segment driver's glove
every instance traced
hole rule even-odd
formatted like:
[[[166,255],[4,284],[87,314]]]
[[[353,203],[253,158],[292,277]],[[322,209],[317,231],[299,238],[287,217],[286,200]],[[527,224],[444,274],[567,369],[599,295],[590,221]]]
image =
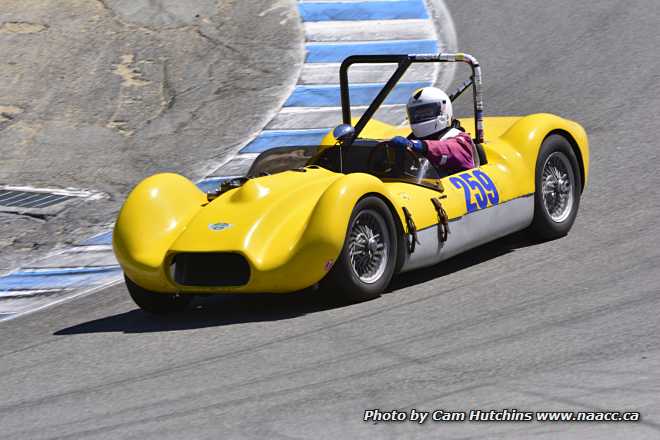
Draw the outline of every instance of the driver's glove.
[[[401,136],[396,136],[389,141],[390,145],[394,147],[401,148],[408,148],[413,151],[419,154],[425,155],[427,150],[426,144],[420,140],[411,140]]]

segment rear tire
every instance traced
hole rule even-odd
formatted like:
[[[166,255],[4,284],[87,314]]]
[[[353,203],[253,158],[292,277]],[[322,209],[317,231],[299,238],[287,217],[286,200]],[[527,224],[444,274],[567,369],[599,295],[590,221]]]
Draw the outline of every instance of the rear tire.
[[[550,240],[565,236],[571,228],[578,212],[581,192],[581,175],[576,156],[569,142],[565,137],[555,134],[547,137],[543,142],[537,158],[535,175],[534,218],[530,230],[536,237],[545,240]]]
[[[321,284],[321,289],[327,294],[334,296],[338,294],[344,299],[353,302],[360,302],[376,298],[384,291],[393,276],[397,262],[397,247],[398,241],[393,217],[387,205],[377,197],[371,196],[360,200],[355,207],[350,218],[343,248],[337,261]]]
[[[184,311],[188,306],[192,299],[192,295],[181,295],[160,293],[147,290],[137,285],[125,275],[125,282],[130,295],[134,302],[144,311],[156,315],[161,315],[179,313]]]

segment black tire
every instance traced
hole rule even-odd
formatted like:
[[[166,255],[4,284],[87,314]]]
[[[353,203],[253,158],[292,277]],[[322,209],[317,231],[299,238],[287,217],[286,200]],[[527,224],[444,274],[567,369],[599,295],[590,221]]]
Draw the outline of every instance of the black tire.
[[[131,280],[125,275],[125,282],[130,295],[133,300],[140,308],[146,312],[157,315],[173,314],[183,312],[188,306],[192,299],[192,295],[177,295],[154,292],[145,289],[139,286]]]
[[[538,239],[549,240],[565,236],[572,227],[578,211],[581,193],[581,173],[576,156],[568,140],[561,135],[555,134],[547,137],[543,142],[537,157],[535,175],[534,218],[530,230]],[[558,184],[559,180],[550,178],[550,186],[544,187],[544,168],[548,174],[553,167],[568,178],[561,181],[570,181],[570,186],[563,195],[559,195],[560,187],[566,186]],[[561,197],[566,197],[566,210],[562,210],[563,203]],[[546,198],[543,191],[551,187]]]
[[[352,302],[360,302],[376,298],[384,291],[393,276],[397,262],[397,249],[398,241],[393,217],[387,205],[378,197],[370,196],[359,201],[354,208],[350,218],[343,247],[339,257],[330,271],[321,284],[321,288],[326,294],[334,297],[338,295],[343,299]],[[352,244],[352,232],[355,237],[360,235],[357,228],[365,226],[370,227],[374,230],[382,230],[382,255],[386,257],[384,262],[377,257],[367,257],[364,251],[360,254],[369,260],[379,262],[374,270],[363,273],[361,278],[354,266],[361,266],[356,262],[351,260],[350,249],[357,241]],[[375,242],[379,239],[374,237],[374,241],[368,241],[369,244],[359,247],[372,255],[371,245],[380,246]],[[373,250],[378,253],[378,248]],[[362,238],[366,237],[363,233]]]

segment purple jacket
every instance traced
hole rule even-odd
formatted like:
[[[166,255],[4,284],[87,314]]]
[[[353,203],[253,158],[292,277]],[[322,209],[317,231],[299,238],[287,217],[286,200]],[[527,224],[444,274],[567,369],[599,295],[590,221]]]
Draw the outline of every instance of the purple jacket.
[[[464,132],[460,132],[457,136],[441,140],[424,140],[427,148],[427,157],[435,167],[446,170],[449,175],[450,174],[474,168],[474,145],[470,135]]]

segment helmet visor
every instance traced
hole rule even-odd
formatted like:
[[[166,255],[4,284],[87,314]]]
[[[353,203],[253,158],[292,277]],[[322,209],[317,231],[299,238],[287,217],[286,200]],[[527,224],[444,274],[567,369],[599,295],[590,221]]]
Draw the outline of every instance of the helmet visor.
[[[441,111],[441,105],[437,103],[429,103],[410,107],[407,108],[409,122],[412,124],[415,124],[428,121],[434,119],[440,115]]]

